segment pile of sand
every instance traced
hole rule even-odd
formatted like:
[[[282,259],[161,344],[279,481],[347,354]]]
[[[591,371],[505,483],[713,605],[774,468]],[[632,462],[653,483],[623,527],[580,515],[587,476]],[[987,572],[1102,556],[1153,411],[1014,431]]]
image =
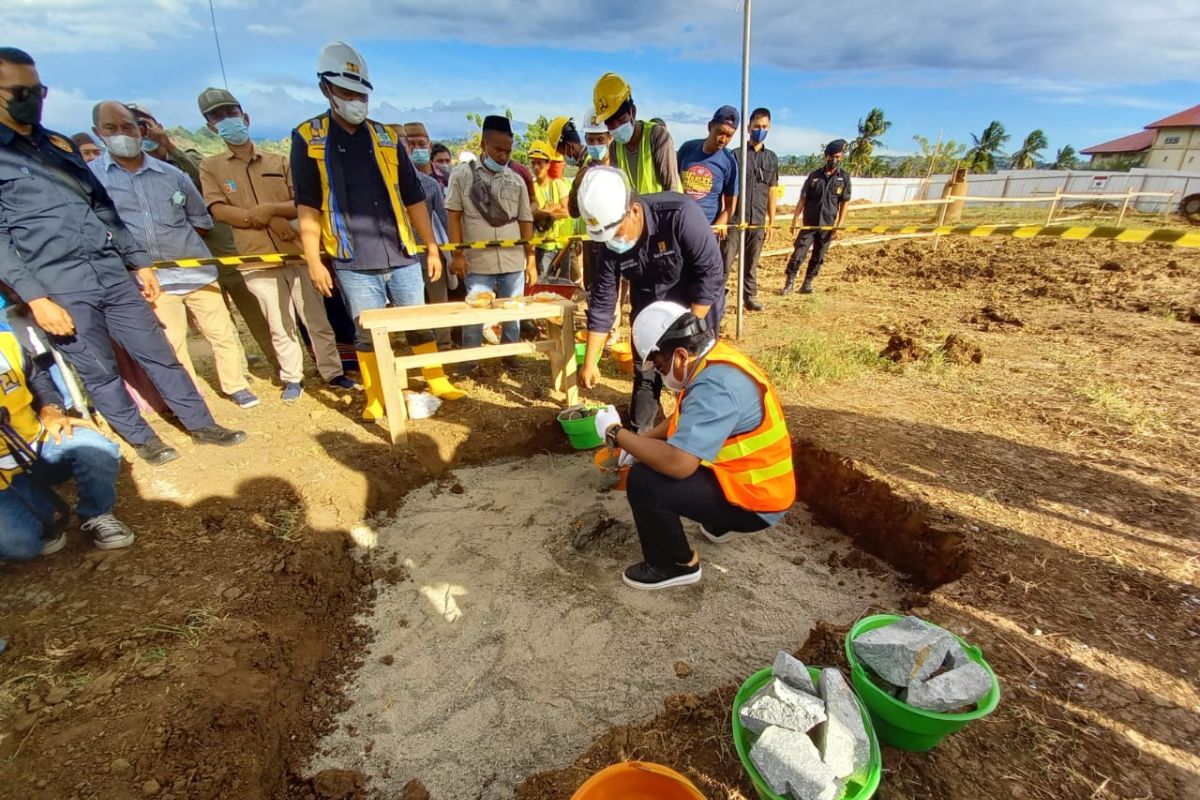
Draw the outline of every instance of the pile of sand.
[[[770,663],[778,649],[799,646],[816,620],[850,621],[869,605],[892,606],[899,590],[892,577],[874,578],[864,570],[828,567],[851,547],[839,533],[814,525],[800,506],[779,527],[723,545],[711,545],[692,528],[705,576],[698,586],[655,592],[636,591],[621,583],[620,570],[641,557],[625,494],[608,491],[609,481],[582,455],[541,456],[455,472],[455,479],[411,492],[392,526],[381,531],[375,560],[396,554],[410,578],[382,589],[367,621],[377,633],[366,663],[345,690],[354,705],[339,717],[339,729],[325,740],[311,771],[332,767],[360,768],[386,796],[398,796],[406,780],[420,779],[436,798],[510,798],[516,784],[529,773],[569,763],[601,731],[655,714],[670,693],[704,691],[742,678]],[[676,677],[677,660],[691,667],[687,678]]]

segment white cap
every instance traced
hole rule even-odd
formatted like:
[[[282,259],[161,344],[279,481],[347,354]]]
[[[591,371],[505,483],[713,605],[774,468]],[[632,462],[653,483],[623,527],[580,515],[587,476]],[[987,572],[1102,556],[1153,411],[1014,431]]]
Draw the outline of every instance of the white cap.
[[[477,158],[474,153],[466,150],[459,153],[458,163],[462,164],[476,162]]]
[[[324,46],[320,52],[317,64],[318,77],[346,90],[363,94],[369,94],[373,87],[368,78],[367,66],[363,57],[353,46],[341,41],[335,41]]]
[[[597,119],[594,109],[589,106],[585,111],[578,119],[582,121],[579,129],[584,135],[591,134],[598,134],[609,133],[605,124]]]
[[[635,319],[632,326],[632,339],[635,350],[643,358],[642,369],[647,369],[651,364],[651,355],[658,350],[658,342],[679,318],[691,310],[672,301],[656,301],[644,308]]]
[[[580,185],[577,196],[580,213],[589,236],[593,241],[606,242],[612,239],[629,208],[631,192],[624,172],[611,167],[595,166],[586,171]]]

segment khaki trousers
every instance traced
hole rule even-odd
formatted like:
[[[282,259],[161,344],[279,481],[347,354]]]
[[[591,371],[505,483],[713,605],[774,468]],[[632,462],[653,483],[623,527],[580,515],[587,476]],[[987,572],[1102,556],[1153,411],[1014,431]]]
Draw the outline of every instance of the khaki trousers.
[[[279,378],[285,383],[300,383],[304,373],[304,352],[297,323],[297,314],[307,329],[319,373],[326,382],[344,374],[335,336],[326,314],[323,297],[312,284],[305,265],[285,265],[278,267],[244,271],[243,276],[247,287],[257,300],[270,331],[273,348],[279,363]]]
[[[245,376],[246,358],[219,285],[215,282],[184,295],[161,294],[152,306],[178,359],[188,373],[196,380],[196,373],[187,348],[188,320],[207,339],[212,347],[220,391],[227,395],[249,388]]]

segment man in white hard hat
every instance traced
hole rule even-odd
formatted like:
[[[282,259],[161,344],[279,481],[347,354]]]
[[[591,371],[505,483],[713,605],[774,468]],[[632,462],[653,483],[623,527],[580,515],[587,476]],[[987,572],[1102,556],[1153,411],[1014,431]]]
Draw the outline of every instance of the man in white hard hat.
[[[630,188],[624,174],[611,167],[599,166],[589,169],[580,184],[578,195],[579,211],[590,239],[605,246],[593,248],[594,261],[587,315],[588,335],[586,358],[577,378],[583,388],[594,388],[599,376],[598,361],[613,325],[620,278],[629,280],[632,319],[635,323],[642,310],[657,300],[671,300],[690,308],[698,318],[706,319],[710,330],[717,333],[725,304],[725,276],[720,252],[708,222],[698,205],[683,194],[668,192],[640,196]],[[640,432],[655,427],[663,380],[652,368],[635,369],[630,414],[634,428]],[[634,354],[644,360],[647,353]]]
[[[421,184],[406,149],[386,125],[368,118],[368,98],[372,88],[364,58],[346,42],[333,42],[322,49],[316,66],[320,90],[330,103],[330,110],[304,122],[293,131],[290,159],[303,248],[312,282],[327,297],[333,294],[334,273],[350,316],[356,324],[356,346],[367,402],[362,417],[372,421],[383,417],[383,399],[378,366],[371,339],[359,322],[361,312],[371,309],[424,304],[425,282],[418,256],[418,238],[427,248],[427,276],[433,281],[441,277],[443,266]],[[448,399],[462,397],[437,366],[425,371],[430,391]],[[409,342],[415,353],[437,352],[437,344],[430,331],[409,332]]]
[[[644,360],[641,366],[653,369],[678,396],[674,415],[651,429],[636,433],[623,427],[616,409],[610,405],[595,417],[597,431],[611,448],[619,448],[636,460],[628,476],[627,494],[639,536],[644,560],[625,569],[623,580],[633,588],[656,589],[695,583],[702,577],[699,557],[689,544],[680,517],[700,522],[702,535],[718,544],[777,524],[796,498],[790,439],[779,398],[763,370],[733,346],[719,340],[702,319],[678,303],[659,301],[646,306],[633,324],[633,341]]]

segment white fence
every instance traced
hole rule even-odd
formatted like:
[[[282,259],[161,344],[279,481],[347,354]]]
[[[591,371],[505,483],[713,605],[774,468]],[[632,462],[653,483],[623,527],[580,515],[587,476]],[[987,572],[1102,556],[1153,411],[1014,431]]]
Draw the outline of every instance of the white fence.
[[[1175,198],[1157,197],[1139,198],[1131,204],[1136,210],[1151,213],[1167,211],[1167,203],[1173,212],[1183,197],[1200,192],[1200,175],[1173,171],[1136,169],[1128,172],[1032,170],[1000,172],[996,174],[968,176],[968,193],[971,197],[1022,198],[1053,196],[1057,193],[1075,195],[1119,195],[1128,191],[1173,193]],[[893,203],[939,199],[951,175],[933,175],[927,180],[920,178],[852,178],[852,199],[881,203]],[[795,206],[806,176],[789,176],[779,178],[784,190],[781,205]],[[1088,202],[1086,198],[1063,199],[1060,205],[1066,207]],[[1108,197],[1107,202],[1121,204]]]

